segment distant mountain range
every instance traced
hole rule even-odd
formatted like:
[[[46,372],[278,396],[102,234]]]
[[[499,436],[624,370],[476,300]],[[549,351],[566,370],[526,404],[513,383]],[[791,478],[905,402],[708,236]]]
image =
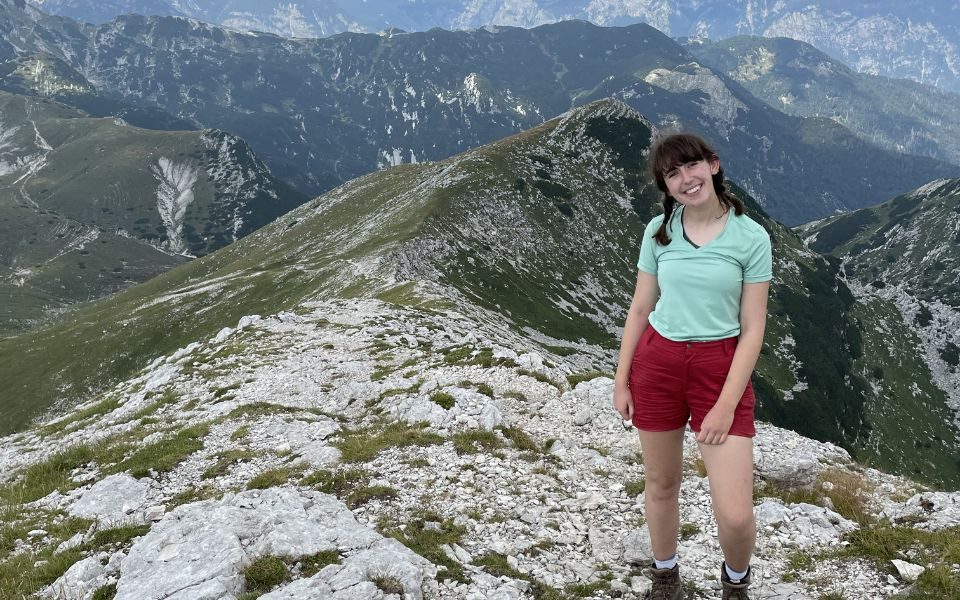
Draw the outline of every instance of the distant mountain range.
[[[936,158],[960,165],[960,95],[904,79],[895,79],[859,73],[805,43],[784,38],[737,37],[710,44],[692,43],[688,47],[700,60],[730,77],[775,108],[791,115],[807,117],[826,117],[839,123],[868,141],[895,151]]]
[[[683,127],[701,131],[716,143],[730,175],[752,193],[772,215],[790,225],[864,206],[890,194],[908,191],[934,178],[960,176],[960,167],[877,149],[828,119],[800,119],[773,110],[730,79],[707,68],[674,41],[645,25],[605,29],[582,22],[569,22],[527,30],[517,28],[387,35],[345,34],[322,40],[291,40],[263,34],[244,34],[182,19],[128,16],[95,28],[60,18],[36,16],[1,0],[12,55],[50,54],[74,71],[65,81],[84,80],[110,101],[136,105],[205,127],[224,129],[245,139],[276,175],[312,196],[381,166],[423,160],[438,160],[533,126],[576,105],[607,96],[619,97],[663,128]],[[66,89],[57,99],[69,103],[75,92]]]
[[[263,31],[291,37],[322,37],[343,32],[379,32],[393,27],[408,31],[425,31],[435,27],[447,29],[469,29],[492,25],[531,27],[571,19],[583,19],[605,27],[645,22],[670,36],[720,39],[738,35],[786,37],[804,41],[862,72],[915,80],[960,93],[960,7],[948,0],[849,2],[834,0],[646,0],[606,2],[588,0],[419,0],[415,2],[324,0],[33,0],[34,4],[51,13],[101,25],[122,14],[182,16],[237,29]]]
[[[17,356],[16,361],[0,363],[0,379],[7,382],[3,405],[6,428],[19,426],[57,399],[76,399],[130,376],[159,356],[208,338],[247,315],[292,311],[314,298],[375,298],[427,310],[437,306],[452,307],[494,327],[522,333],[547,355],[562,356],[586,370],[608,371],[615,359],[617,333],[629,304],[642,228],[657,211],[655,190],[642,183],[644,159],[652,133],[651,124],[623,103],[608,100],[590,104],[523,133],[440,162],[396,167],[359,178],[293,211],[237,242],[131,289],[78,310],[73,320],[0,342],[0,356]],[[876,464],[953,483],[960,481],[956,437],[943,393],[931,383],[923,358],[911,344],[889,344],[889,337],[911,338],[894,305],[875,299],[861,304],[838,276],[839,264],[810,251],[794,233],[769,218],[753,199],[740,190],[752,215],[772,234],[777,260],[767,337],[755,378],[763,418],[821,439],[833,440]],[[896,405],[885,399],[896,393]]]
[[[190,256],[199,256],[225,246],[300,204],[306,198],[273,177],[242,140],[217,130],[164,132],[139,129],[117,118],[96,118],[49,100],[0,92],[0,334],[35,325],[73,303],[94,299],[145,280],[185,261]]]

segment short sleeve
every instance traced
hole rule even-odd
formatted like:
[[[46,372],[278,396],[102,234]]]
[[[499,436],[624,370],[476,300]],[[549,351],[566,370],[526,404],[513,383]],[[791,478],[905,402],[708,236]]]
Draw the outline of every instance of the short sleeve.
[[[637,265],[638,269],[653,275],[657,275],[657,263],[654,250],[657,241],[653,237],[664,217],[660,216],[651,220],[646,227],[643,235],[638,263]]]
[[[749,253],[746,259],[743,276],[743,283],[759,283],[772,280],[772,251],[770,237],[765,230],[761,229],[754,237],[754,242],[751,244]]]

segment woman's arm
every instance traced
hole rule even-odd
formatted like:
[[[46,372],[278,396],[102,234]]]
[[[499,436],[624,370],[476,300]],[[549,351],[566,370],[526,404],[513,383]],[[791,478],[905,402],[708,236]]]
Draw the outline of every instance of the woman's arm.
[[[647,317],[653,310],[659,297],[660,292],[656,276],[638,269],[637,281],[633,298],[626,320],[621,344],[618,364],[615,377],[614,406],[623,419],[632,419],[633,405],[629,387],[629,378],[633,355],[640,338],[647,325]]]
[[[743,284],[740,308],[740,324],[741,330],[736,350],[725,382],[720,395],[713,409],[710,410],[704,420],[697,438],[699,442],[710,444],[722,444],[726,439],[729,429],[732,424],[735,410],[751,377],[762,347],[766,319],[769,282]]]

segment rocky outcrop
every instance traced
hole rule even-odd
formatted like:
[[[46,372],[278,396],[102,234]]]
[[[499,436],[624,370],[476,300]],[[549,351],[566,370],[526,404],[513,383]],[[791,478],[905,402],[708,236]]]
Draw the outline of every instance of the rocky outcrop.
[[[171,599],[236,598],[247,589],[247,570],[258,558],[278,557],[288,565],[288,576],[260,598],[292,600],[304,598],[379,599],[400,588],[405,598],[517,599],[574,585],[594,586],[594,598],[641,598],[651,583],[640,571],[653,557],[644,512],[644,468],[635,431],[625,426],[609,405],[613,381],[600,375],[572,387],[560,378],[565,361],[502,331],[467,326],[463,315],[421,312],[375,302],[333,302],[311,305],[296,317],[263,318],[159,361],[113,392],[123,400],[109,413],[61,433],[63,445],[139,432],[145,440],[170,439],[161,429],[209,423],[203,447],[184,456],[176,466],[137,480],[125,474],[102,476],[110,464],[78,467],[71,485],[34,503],[37,510],[65,510],[101,523],[61,544],[89,548],[99,527],[128,520],[149,525],[149,532],[119,544],[93,549],[45,591],[48,597],[89,599],[101,586],[116,585],[116,599],[137,599],[158,594]],[[823,577],[842,582],[846,599],[870,600],[904,590],[918,570],[908,565],[881,569],[871,562],[853,559],[826,559],[800,574],[789,565],[791,554],[809,555],[845,544],[845,535],[862,525],[839,514],[829,501],[830,477],[839,473],[859,484],[858,493],[873,515],[935,531],[956,523],[960,494],[928,491],[913,483],[854,465],[844,450],[760,422],[755,440],[758,542],[753,565],[760,597],[799,600],[824,594]],[[720,556],[707,481],[698,467],[696,441],[686,436],[679,550],[685,579],[709,597],[717,588],[716,571]],[[51,453],[35,432],[3,440],[2,462],[37,463]],[[307,575],[299,565],[323,550],[340,558]],[[775,495],[783,488],[821,497],[823,505],[790,501]],[[22,552],[54,541],[45,530],[19,542]],[[235,491],[270,473],[280,478],[245,491]],[[150,397],[144,397],[145,382],[159,382]],[[146,410],[161,392],[169,402]],[[510,360],[484,366],[494,355]]]

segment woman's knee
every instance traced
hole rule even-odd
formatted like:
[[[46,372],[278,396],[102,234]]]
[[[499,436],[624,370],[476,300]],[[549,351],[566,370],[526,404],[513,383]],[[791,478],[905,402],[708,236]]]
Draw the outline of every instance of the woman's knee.
[[[645,498],[649,500],[660,501],[671,501],[678,499],[681,483],[681,474],[672,474],[654,475],[648,474],[645,483]]]
[[[733,532],[748,532],[755,531],[755,520],[753,511],[752,507],[719,511],[715,511],[715,517],[719,528],[724,531]]]

